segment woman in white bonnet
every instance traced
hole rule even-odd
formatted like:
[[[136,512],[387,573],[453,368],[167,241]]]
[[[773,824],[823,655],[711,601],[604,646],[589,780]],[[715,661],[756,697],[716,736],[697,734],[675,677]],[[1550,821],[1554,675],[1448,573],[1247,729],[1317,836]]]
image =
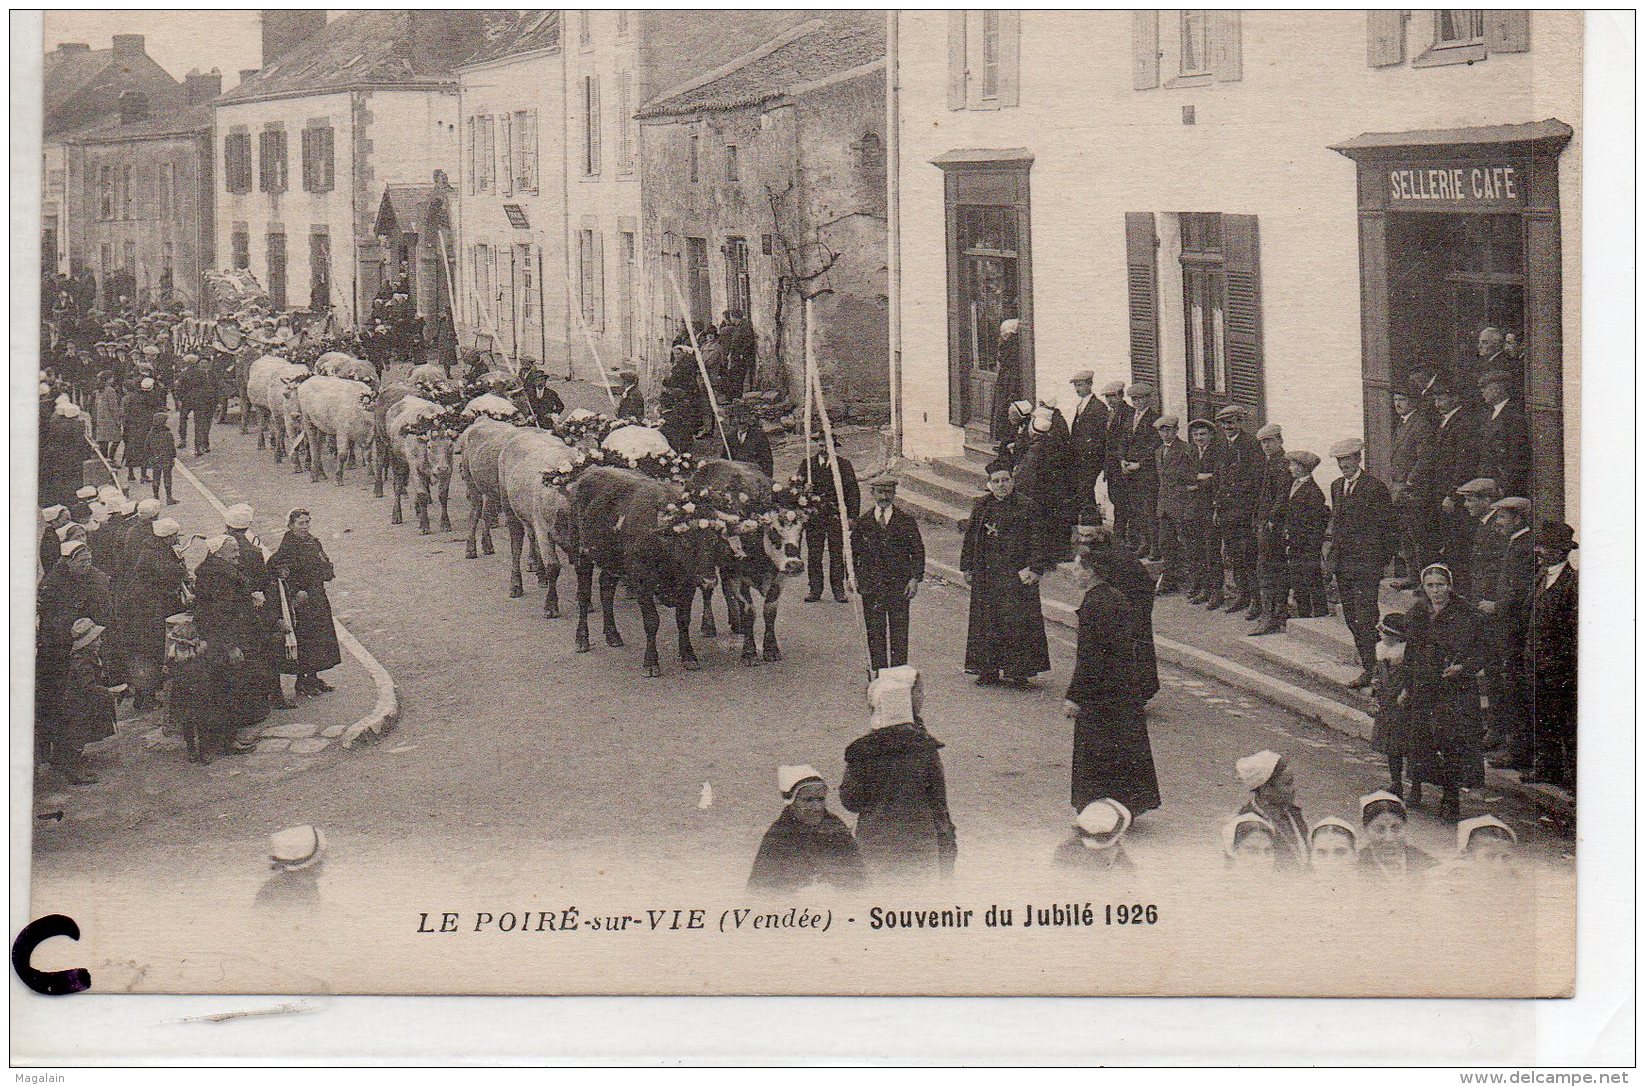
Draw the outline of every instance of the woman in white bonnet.
[[[918,671],[907,665],[883,669],[868,686],[868,700],[873,710],[871,731],[851,743],[845,751],[846,771],[839,793],[842,806],[858,815],[855,833],[858,847],[871,873],[879,879],[919,881],[951,877],[957,850],[956,834],[947,803],[945,778],[939,752],[943,745],[927,733],[919,716],[923,691]]]

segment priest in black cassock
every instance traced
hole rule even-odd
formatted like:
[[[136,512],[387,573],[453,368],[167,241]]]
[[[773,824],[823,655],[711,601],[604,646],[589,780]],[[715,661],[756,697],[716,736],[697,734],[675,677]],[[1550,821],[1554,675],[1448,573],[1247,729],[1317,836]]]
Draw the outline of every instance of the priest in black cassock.
[[[1043,514],[1032,501],[1016,493],[1010,464],[999,459],[988,466],[988,493],[977,499],[967,524],[959,566],[971,591],[965,669],[983,686],[1004,682],[1019,689],[1028,687],[1028,678],[1051,668],[1038,587],[1042,576],[1054,568]]]

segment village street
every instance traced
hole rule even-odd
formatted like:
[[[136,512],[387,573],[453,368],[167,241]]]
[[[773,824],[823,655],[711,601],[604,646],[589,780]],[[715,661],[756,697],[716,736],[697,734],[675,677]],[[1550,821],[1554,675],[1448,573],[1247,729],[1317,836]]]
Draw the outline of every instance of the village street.
[[[334,870],[396,857],[410,869],[445,867],[455,854],[477,864],[539,854],[558,858],[568,881],[573,866],[623,858],[659,876],[718,872],[728,891],[738,888],[761,835],[779,809],[774,770],[781,763],[813,763],[837,788],[845,746],[866,729],[863,642],[855,604],[803,603],[804,577],[789,582],[778,623],[784,661],[744,668],[718,603],[719,638],[696,637],[702,672],[680,670],[666,612],[660,642],[664,675],[646,680],[639,665],[643,633],[634,603],[619,595],[618,618],[628,648],[606,648],[594,627],[594,653],[573,653],[575,577],[568,567],[559,580],[562,620],[542,618],[542,593],[528,574],[524,599],[507,597],[507,531],[496,533],[498,555],[463,559],[467,509],[458,480],[451,500],[454,531],[420,535],[415,524],[389,525],[390,498],[374,499],[365,472],[353,471],[343,487],[294,475],[231,425],[216,428],[211,455],[183,462],[223,501],[247,500],[257,508],[256,531],[273,547],[288,507],[306,505],[339,573],[331,593],[336,615],[395,678],[403,710],[396,730],[375,743],[299,756],[286,751],[191,765],[179,750],[92,752],[104,784],[37,797],[36,809],[64,808],[66,818],[37,821],[36,878],[45,881],[162,873],[182,840],[199,863],[255,873],[269,832],[301,821],[320,825],[335,844]],[[1059,712],[1073,654],[1070,632],[1050,625],[1054,669],[1029,692],[977,688],[961,670],[968,599],[963,588],[928,580],[913,610],[912,658],[926,676],[925,721],[943,750],[963,869],[991,857],[1046,858],[1067,832],[1070,725]],[[1386,781],[1382,760],[1364,746],[1233,689],[1162,665],[1162,688],[1148,714],[1165,807],[1140,819],[1129,840],[1140,865],[1167,849],[1218,865],[1217,827],[1246,798],[1231,770],[1236,758],[1267,746],[1283,752],[1296,765],[1301,807],[1310,819],[1354,812],[1356,798]],[[371,708],[372,686],[356,661],[335,672],[339,692],[274,719],[344,724]],[[1569,867],[1571,841],[1548,832],[1534,811],[1491,796],[1539,858]],[[1451,853],[1449,827],[1418,812],[1413,836],[1435,856]],[[179,480],[185,531],[216,531],[209,507]],[[779,475],[789,471],[796,454],[779,451]],[[127,757],[141,761],[136,770],[110,765]],[[861,431],[854,443],[865,447],[878,436]]]

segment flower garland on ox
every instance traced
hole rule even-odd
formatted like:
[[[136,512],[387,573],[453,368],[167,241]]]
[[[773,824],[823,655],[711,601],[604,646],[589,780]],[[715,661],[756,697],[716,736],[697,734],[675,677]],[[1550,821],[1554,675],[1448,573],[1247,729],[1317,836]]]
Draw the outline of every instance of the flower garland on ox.
[[[462,412],[449,408],[438,413],[420,416],[408,422],[401,430],[402,435],[414,437],[427,441],[437,437],[454,440],[461,434],[470,421]]]
[[[608,466],[635,470],[651,478],[666,482],[684,483],[696,469],[696,458],[689,452],[652,453],[632,461],[617,451],[596,447],[576,450],[571,461],[562,467],[542,472],[543,485],[565,490],[588,469],[598,466]]]
[[[642,425],[639,420],[626,417],[619,418],[603,413],[586,412],[588,413],[571,412],[553,428],[555,433],[569,445],[577,445],[586,440],[598,443],[602,441],[614,430],[631,425]]]
[[[816,503],[815,499],[801,491],[775,483],[772,489],[773,506],[762,506],[746,491],[717,491],[707,486],[692,489],[680,500],[668,503],[659,514],[659,530],[682,535],[692,530],[716,532],[724,538],[756,535],[768,526],[792,523],[805,518]]]

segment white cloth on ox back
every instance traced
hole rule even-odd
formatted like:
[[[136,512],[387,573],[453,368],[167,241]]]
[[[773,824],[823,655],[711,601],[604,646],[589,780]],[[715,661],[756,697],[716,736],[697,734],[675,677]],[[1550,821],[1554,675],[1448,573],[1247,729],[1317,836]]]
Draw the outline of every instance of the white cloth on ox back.
[[[620,455],[632,462],[650,454],[659,454],[671,452],[672,448],[661,432],[654,428],[637,425],[630,425],[614,429],[601,443],[602,448]]]
[[[512,414],[517,410],[515,404],[506,398],[490,393],[485,393],[470,400],[463,409],[465,413],[477,414],[482,413],[495,413]]]

